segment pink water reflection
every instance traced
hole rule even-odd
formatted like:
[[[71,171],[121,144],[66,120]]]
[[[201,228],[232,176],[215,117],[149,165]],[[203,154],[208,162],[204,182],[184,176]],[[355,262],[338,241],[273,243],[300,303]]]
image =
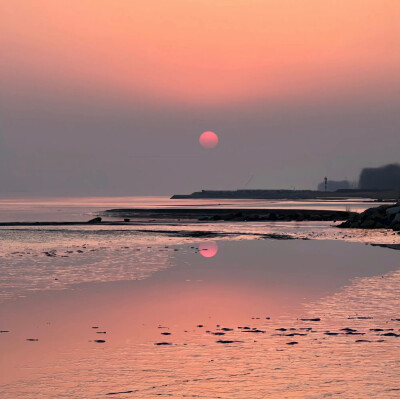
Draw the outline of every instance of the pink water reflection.
[[[205,242],[200,244],[199,247],[199,251],[202,256],[207,258],[214,257],[218,252],[218,246],[216,242],[214,241],[208,241],[210,242]]]

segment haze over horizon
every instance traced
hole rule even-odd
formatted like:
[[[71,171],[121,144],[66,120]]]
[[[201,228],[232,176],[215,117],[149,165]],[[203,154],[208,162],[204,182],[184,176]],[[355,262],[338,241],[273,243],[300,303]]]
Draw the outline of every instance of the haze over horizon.
[[[336,1],[302,0],[238,0],[220,1],[149,0],[145,2],[114,0],[80,1],[17,0],[0,3],[0,115],[0,195],[169,195],[208,189],[241,189],[255,175],[248,188],[315,188],[324,178],[357,180],[361,169],[400,161],[400,23],[400,2],[388,0],[346,0]],[[206,130],[216,131],[220,140],[218,147],[204,150],[198,143],[199,135]]]

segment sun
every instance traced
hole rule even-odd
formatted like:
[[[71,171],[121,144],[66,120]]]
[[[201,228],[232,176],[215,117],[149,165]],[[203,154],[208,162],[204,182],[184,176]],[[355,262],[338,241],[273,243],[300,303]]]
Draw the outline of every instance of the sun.
[[[217,134],[211,131],[206,131],[200,135],[199,142],[203,148],[210,149],[214,148],[218,145],[219,141]]]

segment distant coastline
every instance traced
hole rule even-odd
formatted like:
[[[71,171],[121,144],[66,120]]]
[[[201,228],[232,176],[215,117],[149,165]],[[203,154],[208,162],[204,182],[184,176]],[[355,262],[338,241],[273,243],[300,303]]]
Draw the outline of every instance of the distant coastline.
[[[214,199],[218,198],[223,199],[270,199],[293,200],[327,199],[365,198],[380,201],[397,201],[400,197],[400,190],[371,190],[349,189],[343,189],[332,192],[328,191],[304,190],[269,190],[258,189],[254,190],[204,190],[187,194],[175,194],[170,199]]]

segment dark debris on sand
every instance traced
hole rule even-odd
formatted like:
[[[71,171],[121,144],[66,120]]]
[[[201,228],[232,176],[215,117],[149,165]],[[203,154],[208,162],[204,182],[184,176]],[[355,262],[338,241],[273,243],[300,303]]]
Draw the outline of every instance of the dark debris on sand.
[[[224,344],[239,343],[243,341],[231,340],[219,340],[215,342],[219,343]]]
[[[127,391],[113,392],[107,393],[105,394],[109,396],[112,395],[127,394],[138,392],[137,391],[129,390]]]
[[[321,321],[321,319],[319,318],[300,318],[301,321],[317,322]]]

